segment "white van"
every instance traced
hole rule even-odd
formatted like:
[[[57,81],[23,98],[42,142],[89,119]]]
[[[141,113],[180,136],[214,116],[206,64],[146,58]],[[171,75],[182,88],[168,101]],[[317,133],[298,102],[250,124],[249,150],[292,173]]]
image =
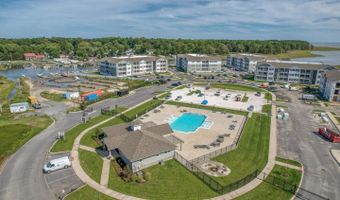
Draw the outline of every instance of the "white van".
[[[49,173],[53,171],[54,171],[65,168],[63,169],[65,169],[71,166],[71,163],[68,156],[67,156],[59,158],[55,159],[54,159],[50,161],[43,166],[43,170],[45,173]]]

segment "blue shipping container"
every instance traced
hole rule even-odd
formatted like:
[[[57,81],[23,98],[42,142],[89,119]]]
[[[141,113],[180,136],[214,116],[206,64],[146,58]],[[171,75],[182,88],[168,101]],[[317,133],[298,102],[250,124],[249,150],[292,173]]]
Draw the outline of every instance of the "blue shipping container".
[[[90,94],[85,97],[86,99],[86,101],[91,101],[89,102],[94,101],[98,99],[98,95],[94,93],[92,94]]]

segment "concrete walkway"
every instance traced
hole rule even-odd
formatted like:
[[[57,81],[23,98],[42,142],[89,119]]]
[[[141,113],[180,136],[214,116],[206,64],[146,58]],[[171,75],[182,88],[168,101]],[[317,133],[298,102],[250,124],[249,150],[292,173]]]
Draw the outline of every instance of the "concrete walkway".
[[[106,186],[107,187],[109,179],[110,165],[111,161],[109,159],[105,158],[103,158],[103,164],[101,176],[100,185]]]
[[[79,145],[79,148],[84,150],[96,153],[96,150],[94,148],[82,145]]]
[[[276,102],[276,97],[273,93],[272,96],[272,111],[271,116],[272,114],[271,120],[270,137],[269,150],[268,161],[265,167],[262,171],[262,172],[266,174],[270,174],[275,164],[275,158],[277,154],[277,136],[276,117],[277,113],[276,109],[276,105],[275,100]],[[255,179],[244,186],[238,189],[218,197],[213,198],[211,199],[218,200],[228,200],[233,199],[247,193],[254,189],[262,183],[262,179],[265,178],[262,173],[258,176],[261,176],[261,179],[258,178]]]
[[[279,161],[275,161],[275,164],[279,165],[292,169],[298,170],[302,170],[302,167],[297,166],[286,163],[281,162]]]
[[[78,147],[86,150],[91,148],[84,146],[80,145],[80,139],[90,130],[116,117],[114,116],[97,124],[83,131],[79,135],[75,140],[71,153],[73,159],[72,166],[78,177],[85,183],[99,192],[114,198],[122,200],[140,200],[140,198],[135,197],[123,194],[115,191],[106,187],[108,182],[108,179],[110,163],[109,160],[105,159],[104,160],[101,179],[100,184],[96,182],[88,176],[82,168],[79,161],[78,152]],[[273,168],[275,164],[275,158],[277,154],[277,140],[276,117],[276,106],[275,102],[276,98],[274,94],[272,94],[273,98],[272,103],[272,112],[270,134],[270,139],[268,160],[267,164],[262,172],[269,174]],[[262,183],[261,179],[256,178],[244,186],[232,192],[213,198],[211,199],[220,200],[226,200],[235,198],[244,194],[252,190]],[[146,101],[132,107],[125,111],[126,112],[146,102]],[[260,176],[263,178],[263,175]],[[146,100],[148,101],[152,99]]]
[[[117,117],[117,115],[115,115],[93,126],[86,129],[79,134],[75,140],[73,146],[71,153],[72,161],[72,166],[76,174],[83,182],[99,192],[116,199],[125,200],[142,200],[139,198],[123,194],[115,191],[111,189],[107,188],[107,182],[108,184],[110,162],[106,159],[107,161],[104,160],[103,165],[102,174],[100,184],[98,183],[88,176],[82,168],[80,164],[79,158],[78,149],[79,148],[86,150],[93,151],[94,149],[86,146],[80,145],[80,141],[83,136],[89,131],[92,129],[97,127]],[[150,99],[147,100],[128,109],[123,112],[124,113],[146,102],[152,100]]]

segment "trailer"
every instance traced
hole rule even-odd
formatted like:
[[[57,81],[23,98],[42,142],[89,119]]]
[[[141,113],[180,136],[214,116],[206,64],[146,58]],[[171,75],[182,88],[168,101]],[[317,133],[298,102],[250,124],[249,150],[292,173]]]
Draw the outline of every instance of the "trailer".
[[[327,127],[320,127],[318,133],[327,139],[334,143],[340,143],[340,133],[337,132]]]
[[[88,100],[89,98],[91,102],[93,100],[95,99],[93,98],[98,99],[98,97],[102,96],[103,92],[102,90],[96,90],[94,91],[85,93],[81,95],[81,100],[84,101],[90,101]],[[94,94],[96,95],[93,95]],[[88,97],[89,96],[91,97]]]

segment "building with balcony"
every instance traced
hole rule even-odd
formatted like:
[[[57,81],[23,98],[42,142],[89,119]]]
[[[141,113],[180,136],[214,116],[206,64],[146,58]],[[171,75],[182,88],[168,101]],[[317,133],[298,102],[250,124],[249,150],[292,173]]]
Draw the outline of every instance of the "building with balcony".
[[[334,69],[334,67],[326,65],[322,63],[302,62],[291,61],[273,60],[266,60],[265,62],[261,62],[256,65],[254,79],[258,81],[278,82],[287,83],[311,84],[319,85],[320,81],[321,73],[329,70]]]
[[[321,75],[320,82],[319,87],[320,85],[320,91],[323,97],[327,99],[329,101],[340,102],[340,71],[338,70],[331,70],[329,71],[323,72]]]
[[[176,57],[176,67],[188,73],[192,72],[195,73],[207,73],[220,72],[221,70],[222,61],[220,57],[218,56],[213,56],[198,54],[178,54]]]
[[[151,73],[157,73],[166,72],[168,68],[167,60],[163,57],[156,56],[140,55],[135,55],[131,56],[111,57],[101,59],[99,62],[99,68],[100,74],[105,75],[109,75],[119,77],[125,77],[137,75],[141,75]]]
[[[229,54],[227,57],[226,62],[227,66],[235,69],[235,70],[248,72],[250,73],[254,73],[256,66],[258,62],[265,61],[266,58],[264,56],[252,54]]]

